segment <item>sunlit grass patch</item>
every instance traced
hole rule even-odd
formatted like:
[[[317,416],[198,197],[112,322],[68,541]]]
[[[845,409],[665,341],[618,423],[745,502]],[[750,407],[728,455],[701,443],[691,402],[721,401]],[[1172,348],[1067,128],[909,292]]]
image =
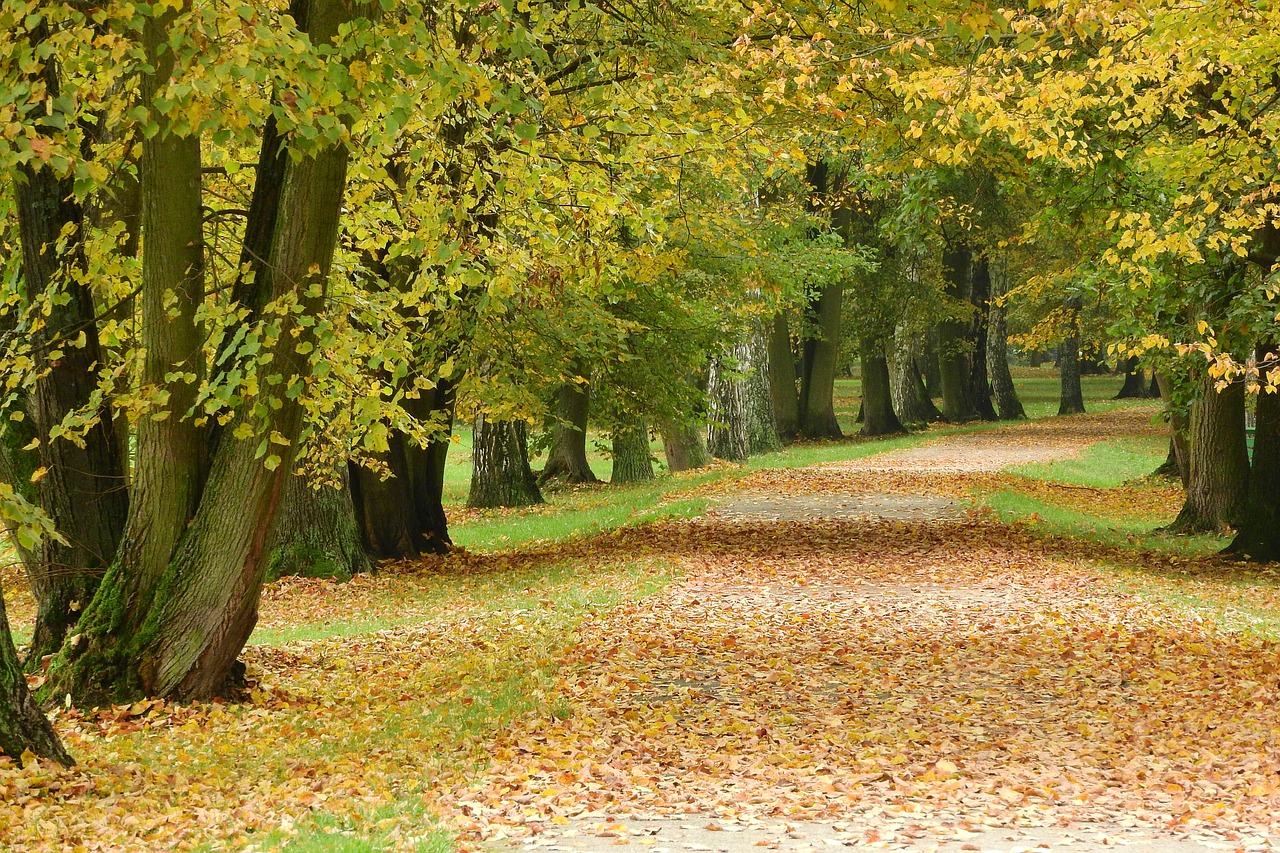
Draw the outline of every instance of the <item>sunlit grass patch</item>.
[[[1027,478],[1069,484],[1106,488],[1118,486],[1151,474],[1165,459],[1168,448],[1168,438],[1155,436],[1133,436],[1099,442],[1088,447],[1077,457],[1046,463],[1029,464],[1010,468],[1010,472]]]

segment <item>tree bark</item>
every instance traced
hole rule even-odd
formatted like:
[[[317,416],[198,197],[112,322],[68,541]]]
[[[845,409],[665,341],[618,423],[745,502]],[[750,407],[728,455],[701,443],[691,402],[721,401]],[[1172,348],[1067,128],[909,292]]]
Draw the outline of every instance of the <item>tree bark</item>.
[[[970,357],[970,395],[980,418],[987,421],[994,421],[1000,419],[992,403],[993,392],[988,373],[988,349],[991,278],[989,260],[983,256],[974,259],[969,274],[968,299],[975,309],[969,335],[973,345]]]
[[[942,397],[939,350],[938,341],[938,329],[935,325],[925,334],[923,346],[916,355],[917,369],[924,381],[927,396],[931,401]]]
[[[373,567],[364,549],[346,469],[338,471],[337,484],[312,484],[304,474],[294,472],[285,485],[277,520],[267,541],[266,548],[270,556],[266,574],[268,582],[285,576],[348,579]]]
[[[943,416],[950,423],[961,423],[977,419],[979,414],[972,395],[970,355],[972,343],[968,336],[970,321],[960,313],[968,311],[967,287],[972,258],[969,246],[961,245],[945,251],[943,258],[944,275],[947,281],[946,294],[952,303],[951,314],[937,324],[939,374]]]
[[[796,379],[796,365],[792,349],[786,314],[778,311],[769,324],[767,347],[769,385],[776,433],[782,442],[792,441],[799,433],[800,424],[799,403]]]
[[[864,338],[860,339],[860,358],[863,395],[862,399],[864,419],[860,434],[864,436],[876,436],[902,433],[906,431],[894,410],[892,402],[891,383],[888,363],[882,343]]]
[[[659,431],[662,437],[665,458],[669,471],[676,472],[704,467],[712,461],[702,437],[702,431],[696,424],[686,421],[669,420],[660,424]]]
[[[1170,425],[1170,455],[1175,465],[1170,473],[1179,477],[1184,489],[1188,487],[1190,479],[1189,419],[1184,409],[1177,405],[1174,399],[1174,389],[1173,380],[1163,373],[1154,371],[1160,396],[1163,400],[1167,419]],[[1165,464],[1162,469],[1168,464],[1168,458]]]
[[[1060,373],[1060,406],[1058,412],[1059,416],[1085,413],[1081,381],[1080,346],[1078,313],[1080,305],[1080,297],[1069,297],[1064,304],[1070,326],[1069,333],[1060,346],[1058,365]]]
[[[744,462],[749,456],[749,443],[747,425],[747,409],[744,384],[734,378],[718,359],[711,366],[708,385],[709,409],[707,441],[707,449],[714,457],[732,462]]]
[[[54,760],[65,767],[75,763],[61,743],[49,722],[29,693],[25,675],[19,662],[12,638],[3,599],[3,590],[0,588],[0,754],[21,762],[24,752],[29,751],[40,757]]]
[[[1239,532],[1227,550],[1232,553],[1257,562],[1280,562],[1280,393],[1266,392],[1267,374],[1280,369],[1272,360],[1280,356],[1280,348],[1270,344],[1258,347],[1257,360],[1260,367],[1262,389],[1257,400],[1254,447],[1247,495],[1239,517]]]
[[[612,440],[613,458],[613,468],[610,483],[620,484],[651,481],[655,476],[650,452],[648,427],[643,421],[636,419],[615,433]]]
[[[1018,397],[1008,361],[1007,322],[1007,307],[1002,297],[1007,296],[1009,287],[1003,263],[992,266],[992,300],[990,306],[989,331],[987,341],[987,366],[990,373],[992,389],[999,418],[1003,420],[1026,419],[1026,413]]]
[[[1122,360],[1121,365],[1124,376],[1124,380],[1122,386],[1113,399],[1145,399],[1148,395],[1148,385],[1143,371],[1139,366],[1139,359],[1135,356]]]
[[[323,304],[325,286],[335,247],[346,182],[348,153],[344,146],[330,144],[288,161],[265,282],[260,291],[264,304],[293,301],[300,309],[279,317],[280,332],[272,352],[272,379],[264,376],[263,393],[273,397],[265,413],[238,412],[216,449],[198,503],[161,575],[152,579],[148,567],[135,565],[136,554],[153,552],[150,542],[142,550],[123,548],[81,622],[79,642],[66,644],[51,668],[44,695],[70,694],[84,705],[124,701],[146,694],[191,701],[219,695],[232,683],[238,655],[256,623],[259,595],[269,556],[266,545],[302,428],[300,400],[284,392],[308,374],[311,360],[302,347],[314,347],[312,328],[297,321],[315,315]],[[330,42],[358,8],[346,0],[311,0],[307,22],[313,43]],[[283,438],[268,445],[274,465],[264,464],[257,440],[234,438],[234,427],[244,422],[259,434]],[[144,254],[154,251],[148,234]]]
[[[568,381],[556,391],[554,408],[557,421],[552,430],[552,441],[547,461],[538,478],[539,484],[544,484],[553,479],[560,479],[569,484],[592,484],[600,482],[591,469],[587,457],[586,445],[589,410],[589,390],[587,385]]]
[[[1241,383],[1232,383],[1220,392],[1214,390],[1215,379],[1206,375],[1200,382],[1201,397],[1192,405],[1190,420],[1190,474],[1184,506],[1169,529],[1176,532],[1219,531],[1239,523],[1242,518],[1250,475],[1245,430],[1245,389]]]
[[[776,428],[769,358],[769,330],[763,321],[756,320],[752,323],[740,349],[739,355],[743,369],[743,399],[746,407],[747,451],[748,455],[772,452],[781,448],[782,444]]]
[[[806,308],[810,324],[818,332],[803,343],[803,353],[800,400],[801,434],[807,438],[843,438],[834,410],[834,386],[838,363],[843,293],[842,284],[829,284]]]
[[[917,366],[917,360],[913,345],[914,336],[901,327],[895,333],[889,353],[888,364],[890,372],[892,406],[904,425],[924,425],[941,419],[942,415],[928,395],[924,380]]]
[[[15,190],[24,290],[35,315],[30,332],[33,357],[44,366],[23,404],[33,435],[40,443],[34,452],[12,446],[8,466],[25,477],[12,485],[39,506],[53,521],[67,543],[46,540],[23,561],[37,605],[37,617],[27,660],[28,667],[57,650],[98,587],[101,576],[115,554],[128,510],[125,464],[115,439],[112,414],[108,403],[93,404],[102,359],[94,301],[89,290],[74,274],[87,268],[81,231],[85,214],[74,196],[73,179],[58,179],[50,169],[18,168]],[[52,436],[74,412],[96,416],[96,422],[76,440]],[[51,61],[38,73],[51,98],[59,96],[60,82]],[[43,23],[30,36],[37,43],[49,36]],[[33,489],[29,478],[39,470],[44,475]]]
[[[375,559],[411,559],[426,553],[446,553],[452,544],[442,503],[444,470],[453,422],[454,388],[452,381],[439,380],[433,390],[401,404],[409,414],[424,425],[434,422],[442,436],[424,448],[418,446],[397,430],[388,437],[388,451],[379,457],[384,469],[377,471],[361,466],[351,466],[352,496],[366,551]]]
[[[540,504],[544,502],[534,474],[529,464],[526,425],[523,421],[491,421],[480,415],[476,418],[473,430],[473,468],[467,505],[473,508],[516,507]]]

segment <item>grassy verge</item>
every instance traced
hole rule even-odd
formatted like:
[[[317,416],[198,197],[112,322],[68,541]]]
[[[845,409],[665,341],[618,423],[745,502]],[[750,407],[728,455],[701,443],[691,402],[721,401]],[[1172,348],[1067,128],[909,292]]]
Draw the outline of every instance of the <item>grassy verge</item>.
[[[1168,446],[1168,439],[1164,437],[1142,436],[1103,441],[1090,446],[1077,457],[1053,462],[1019,466],[1009,469],[1011,473],[1027,478],[1064,484],[1108,488],[1120,486],[1148,475],[1164,461]]]

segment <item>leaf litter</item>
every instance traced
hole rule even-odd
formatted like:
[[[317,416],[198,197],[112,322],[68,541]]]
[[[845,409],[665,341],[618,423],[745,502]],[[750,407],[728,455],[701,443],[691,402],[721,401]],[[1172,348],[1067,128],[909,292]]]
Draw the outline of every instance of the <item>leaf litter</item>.
[[[59,710],[54,720],[81,764],[73,770],[0,763],[0,839],[21,850],[242,848],[279,846],[321,814],[346,833],[367,834],[375,814],[380,846],[413,850],[438,825],[467,847],[513,837],[533,843],[573,829],[625,843],[648,818],[694,819],[731,831],[762,822],[839,827],[837,841],[896,848],[953,840],[984,845],[991,828],[1100,827],[1209,839],[1230,849],[1263,849],[1280,837],[1280,661],[1276,644],[1115,588],[1117,564],[1172,588],[1227,589],[1267,607],[1276,605],[1274,578],[1212,559],[1180,560],[1040,537],[973,513],[944,519],[798,518],[782,523],[724,516],[657,524],[509,555],[466,554],[398,566],[346,585],[289,579],[267,589],[262,623],[273,631],[350,622],[393,623],[382,630],[256,646],[246,652],[255,684],[245,703],[178,706],[153,701],[97,711]],[[1009,476],[984,470],[942,476],[928,466],[879,465],[849,465],[751,474],[735,487],[790,496],[843,491],[964,498]],[[1051,426],[1083,447],[1104,434],[1105,418]],[[1007,444],[1019,428],[967,435],[972,454]]]

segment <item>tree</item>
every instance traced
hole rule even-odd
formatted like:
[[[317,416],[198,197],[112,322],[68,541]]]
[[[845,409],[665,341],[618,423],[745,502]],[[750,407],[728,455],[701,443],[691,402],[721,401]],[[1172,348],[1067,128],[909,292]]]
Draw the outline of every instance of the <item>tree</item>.
[[[31,696],[13,643],[3,599],[3,591],[0,589],[0,754],[22,761],[25,752],[30,751],[38,756],[51,759],[66,767],[75,763],[62,745],[52,727]]]
[[[137,434],[139,449],[128,522],[119,552],[81,621],[78,642],[66,646],[52,665],[46,690],[55,695],[71,694],[86,702],[112,701],[144,694],[196,699],[220,694],[232,679],[237,657],[256,620],[256,601],[270,555],[264,550],[302,428],[302,408],[296,397],[280,393],[272,405],[233,416],[210,454],[206,427],[193,417],[152,418]],[[143,378],[182,413],[184,397],[194,409],[200,372],[191,355],[201,347],[198,259],[200,211],[199,144],[194,134],[160,107],[159,86],[179,77],[170,33],[186,10],[171,10],[143,21],[144,49],[155,70],[148,79],[157,131],[143,147],[143,231],[148,234],[143,260],[142,327],[149,340]],[[267,268],[270,274],[254,284],[258,299],[246,308],[253,319],[270,317],[273,334],[265,337],[274,373],[262,380],[282,392],[306,381],[315,328],[305,320],[318,314],[336,241],[348,160],[344,126],[335,120],[332,135],[286,165]],[[356,17],[355,6],[340,0],[312,0],[303,14],[309,45],[331,44]],[[255,433],[279,438],[271,452],[252,438]],[[316,53],[317,68],[344,60]]]
[[[1248,489],[1239,517],[1239,532],[1229,547],[1228,552],[1259,562],[1272,562],[1280,560],[1280,393],[1275,392],[1275,377],[1280,350],[1274,344],[1264,343],[1258,347],[1256,358],[1260,373],[1256,415],[1255,440]]]
[[[527,429],[524,422],[504,420],[491,421],[483,415],[478,415],[473,430],[473,469],[467,505],[474,508],[517,507],[543,503],[543,497],[529,463],[527,443]]]

